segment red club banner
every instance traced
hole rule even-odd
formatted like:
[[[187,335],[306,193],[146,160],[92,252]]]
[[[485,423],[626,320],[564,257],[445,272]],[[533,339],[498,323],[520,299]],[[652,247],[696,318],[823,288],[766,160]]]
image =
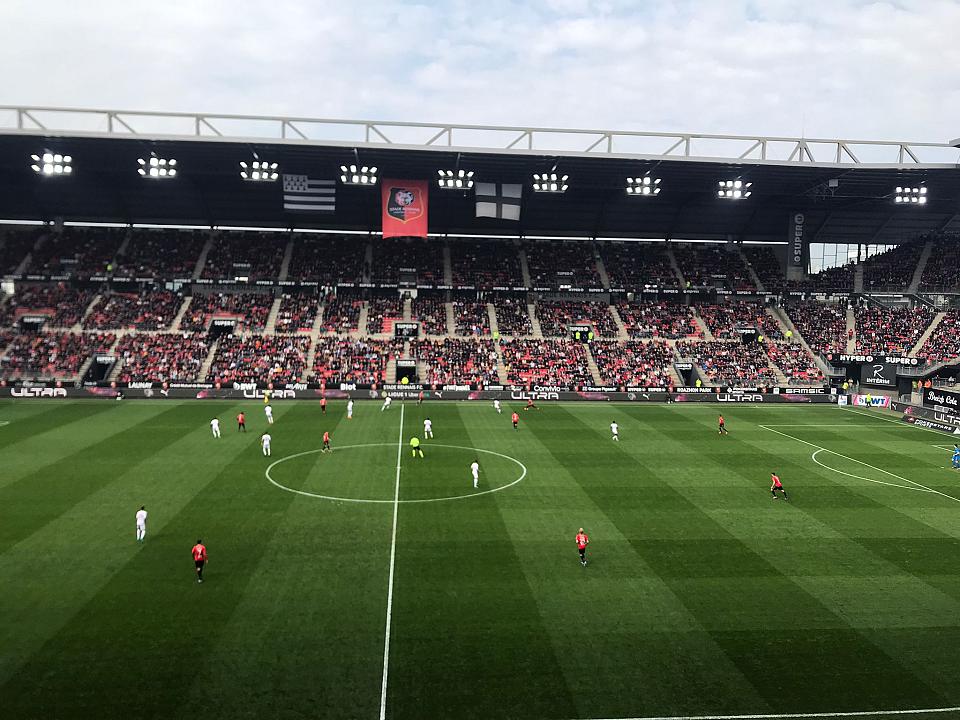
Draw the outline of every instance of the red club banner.
[[[417,237],[426,238],[428,233],[428,182],[423,180],[405,180],[383,179],[381,183],[382,205],[382,230],[384,238],[395,237]]]

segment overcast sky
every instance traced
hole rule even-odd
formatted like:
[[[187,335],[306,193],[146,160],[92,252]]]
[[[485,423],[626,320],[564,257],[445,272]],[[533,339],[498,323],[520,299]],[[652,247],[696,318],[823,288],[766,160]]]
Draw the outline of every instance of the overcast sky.
[[[960,137],[960,1],[860,2],[853,0],[657,0],[581,0],[416,2],[292,0],[163,0],[159,2],[78,0],[3,0],[0,4],[0,104],[30,104],[450,122],[936,141]]]

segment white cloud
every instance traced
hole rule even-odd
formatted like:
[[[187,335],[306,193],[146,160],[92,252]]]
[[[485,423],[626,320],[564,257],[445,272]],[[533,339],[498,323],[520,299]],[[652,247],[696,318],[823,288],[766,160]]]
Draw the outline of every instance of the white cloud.
[[[747,133],[942,141],[960,135],[959,42],[960,2],[931,0],[922,3],[766,0],[628,2],[584,0],[395,3],[377,0],[352,3],[281,0],[262,2],[169,0],[163,3],[7,0],[0,7],[0,103],[201,111],[653,130]]]

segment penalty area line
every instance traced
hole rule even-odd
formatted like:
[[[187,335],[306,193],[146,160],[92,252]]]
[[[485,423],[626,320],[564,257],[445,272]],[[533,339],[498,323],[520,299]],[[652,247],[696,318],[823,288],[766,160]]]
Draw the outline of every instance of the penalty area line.
[[[862,717],[869,718],[900,716],[907,717],[951,713],[960,711],[960,706],[956,707],[930,708],[906,710],[843,711],[831,712],[765,714],[726,714],[704,715],[660,716],[642,716],[626,718],[596,718],[590,720],[780,720],[797,719]]]
[[[403,444],[403,432],[404,404],[401,402],[400,426],[397,449],[397,457],[395,491],[393,506],[392,532],[386,614],[382,680],[379,719],[385,720],[388,682],[392,615],[392,609],[395,567],[396,547],[399,501],[399,493]]]

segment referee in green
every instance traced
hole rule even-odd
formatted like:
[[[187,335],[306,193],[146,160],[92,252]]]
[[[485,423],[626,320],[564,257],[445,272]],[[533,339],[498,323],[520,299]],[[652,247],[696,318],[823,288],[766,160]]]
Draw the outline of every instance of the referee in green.
[[[410,444],[412,451],[412,457],[416,457],[419,455],[420,458],[424,458],[424,454],[420,446],[421,444],[419,438],[414,437],[410,440]]]

